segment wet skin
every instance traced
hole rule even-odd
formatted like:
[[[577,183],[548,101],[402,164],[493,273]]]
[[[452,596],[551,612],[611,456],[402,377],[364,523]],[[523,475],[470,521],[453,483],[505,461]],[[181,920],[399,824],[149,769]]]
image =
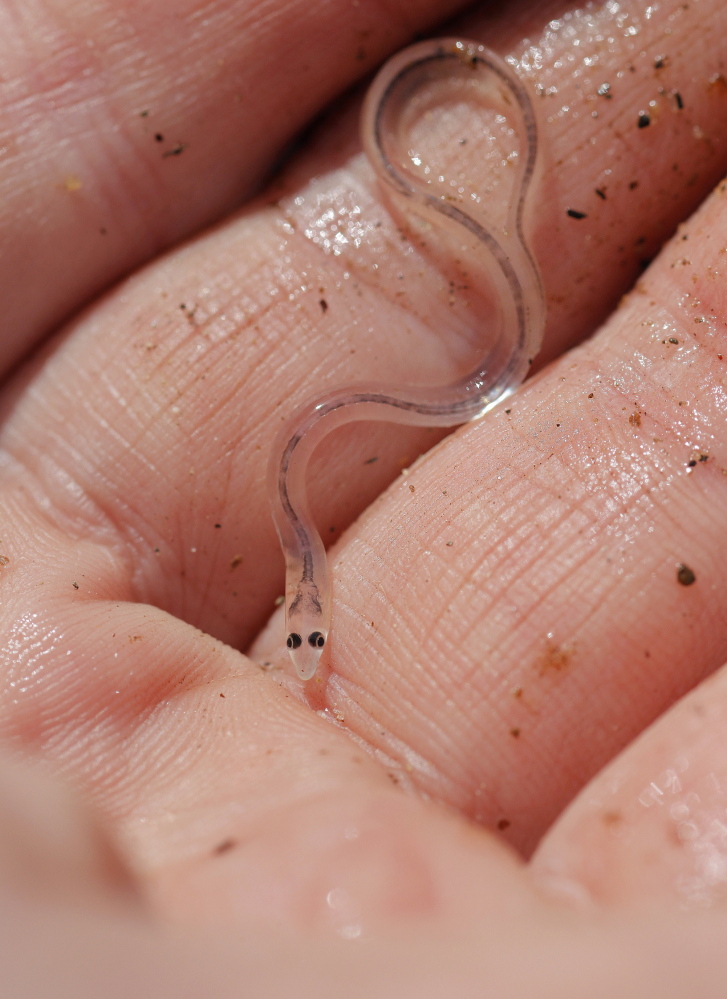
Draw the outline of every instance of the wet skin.
[[[230,212],[272,169],[285,145],[314,113],[395,49],[455,10],[435,3],[341,5],[308,3],[302,5],[178,4],[163,17],[127,4],[5,9],[8,71],[0,95],[6,197],[2,200],[5,370],[23,357],[2,388],[0,733],[6,758],[0,776],[0,951],[17,994],[130,995],[261,995],[481,995],[483,981],[499,996],[720,996],[724,975],[726,620],[723,579],[727,466],[724,262],[727,243],[727,87],[721,74],[727,25],[722,3],[576,7],[524,2],[474,12],[448,29],[515,58],[534,99],[547,153],[533,239],[550,311],[540,369],[504,407],[446,437],[427,429],[357,425],[330,436],[310,463],[312,513],[330,548],[335,627],[317,678],[306,687],[285,675],[281,560],[267,506],[264,467],[278,427],[312,393],[391,373],[393,381],[443,382],[476,351],[482,302],[401,231],[358,147],[356,97],[324,119],[257,198]],[[436,126],[460,136],[461,171],[478,182],[500,159],[475,153],[476,117],[457,107]],[[26,768],[48,770],[76,786],[74,795]]]

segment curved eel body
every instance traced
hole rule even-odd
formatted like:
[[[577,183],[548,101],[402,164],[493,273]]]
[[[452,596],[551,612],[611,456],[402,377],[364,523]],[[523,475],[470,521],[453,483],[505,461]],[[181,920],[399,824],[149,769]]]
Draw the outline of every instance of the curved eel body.
[[[457,39],[439,39],[416,44],[393,57],[378,74],[367,95],[362,116],[364,147],[376,174],[396,207],[456,236],[458,232],[477,248],[498,300],[499,321],[476,368],[454,384],[435,388],[394,388],[383,385],[361,385],[330,392],[298,410],[281,436],[270,462],[270,484],[274,518],[286,561],[285,609],[287,645],[297,677],[306,681],[314,676],[330,631],[331,603],[325,548],[309,514],[305,478],[309,457],[322,438],[335,428],[357,420],[376,420],[427,426],[453,427],[479,417],[519,386],[541,344],[545,311],[539,271],[528,246],[524,227],[527,197],[535,176],[538,143],[535,113],[526,89],[508,65],[481,44]],[[401,138],[407,111],[422,90],[436,88],[438,81],[464,78],[476,80],[476,97],[491,109],[500,109],[517,132],[520,149],[515,164],[516,176],[503,224],[494,226],[480,220],[477,205],[436,193],[408,159]]]

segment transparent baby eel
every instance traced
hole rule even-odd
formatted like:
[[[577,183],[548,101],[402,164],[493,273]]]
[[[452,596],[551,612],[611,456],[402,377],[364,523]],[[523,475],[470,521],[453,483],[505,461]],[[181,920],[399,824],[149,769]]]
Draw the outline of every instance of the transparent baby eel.
[[[509,66],[479,43],[456,39],[436,39],[413,45],[393,57],[379,72],[366,97],[361,119],[365,152],[394,206],[472,244],[485,265],[499,309],[499,320],[475,369],[454,384],[443,387],[398,388],[379,384],[359,385],[329,392],[297,411],[279,438],[270,462],[270,486],[274,519],[286,562],[285,623],[288,648],[297,677],[305,681],[314,677],[330,631],[331,599],[325,548],[311,518],[306,493],[306,469],[312,452],[327,433],[351,421],[372,420],[429,426],[456,426],[479,417],[519,386],[540,346],[546,311],[539,272],[525,236],[527,199],[535,177],[538,146],[536,118],[527,90]],[[519,153],[516,158],[510,200],[498,224],[490,223],[483,208],[470,198],[466,203],[432,190],[425,177],[414,169],[403,135],[408,111],[421,92],[435,93],[439,81],[476,77],[475,94],[489,108],[500,109],[518,133]]]

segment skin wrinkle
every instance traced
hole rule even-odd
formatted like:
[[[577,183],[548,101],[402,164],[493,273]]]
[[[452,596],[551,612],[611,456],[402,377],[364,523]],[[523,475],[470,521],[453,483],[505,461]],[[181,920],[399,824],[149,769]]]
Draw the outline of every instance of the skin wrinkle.
[[[558,86],[560,93],[543,99],[540,107],[546,110],[565,102],[582,116],[565,119],[587,134],[591,128],[597,144],[593,147],[593,155],[598,155],[604,122],[616,145],[607,150],[600,149],[599,161],[612,168],[624,160],[624,143],[629,152],[631,166],[628,175],[619,177],[616,169],[607,182],[608,196],[604,203],[594,195],[594,188],[600,186],[596,175],[589,179],[587,164],[579,164],[569,194],[573,201],[588,206],[589,221],[577,223],[584,236],[591,232],[591,220],[604,226],[608,220],[618,219],[620,228],[624,228],[617,251],[635,275],[638,257],[645,255],[638,248],[629,263],[627,249],[642,232],[651,232],[657,244],[669,234],[669,228],[655,224],[647,225],[630,206],[628,210],[614,185],[618,185],[632,203],[634,199],[624,185],[633,178],[650,177],[658,153],[655,145],[664,131],[662,119],[649,129],[637,130],[634,124],[639,105],[646,106],[652,97],[658,97],[657,87],[663,84],[668,90],[673,80],[684,96],[684,117],[670,116],[669,121],[684,128],[674,138],[674,145],[692,157],[696,144],[691,133],[691,116],[696,108],[704,105],[704,85],[711,72],[719,72],[717,61],[710,68],[705,64],[704,53],[709,50],[702,38],[695,38],[693,48],[665,33],[665,24],[663,16],[658,16],[645,24],[639,34],[626,40],[620,30],[613,32],[623,50],[609,55],[597,49],[602,58],[600,63],[584,71],[592,80],[594,93],[598,82],[609,77],[614,87],[613,100],[588,101],[589,93],[575,101],[569,99],[568,87],[562,87],[562,79],[552,68],[529,72],[547,87],[551,82]],[[574,232],[574,238],[568,241],[568,265],[571,271],[593,279],[572,287],[567,301],[569,321],[573,322],[587,302],[591,312],[597,311],[597,302],[605,302],[603,316],[609,311],[620,293],[607,285],[619,272],[614,268],[605,270],[594,262],[587,271],[583,270],[581,249],[588,250],[587,241],[582,245]],[[670,61],[666,70],[656,71],[649,62],[646,78],[642,80],[640,72],[617,79],[614,68],[629,64],[631,55],[645,50],[648,55],[668,52]],[[552,157],[564,171],[573,164],[572,144],[567,140],[567,123],[562,145],[560,133]],[[691,195],[682,175],[667,173],[662,179],[683,202]],[[570,40],[556,36],[554,49],[545,61],[550,64],[570,48]],[[607,117],[625,104],[624,130],[610,128]],[[551,327],[560,324],[561,299],[551,297]],[[715,136],[722,134],[715,118],[721,112],[718,104],[706,115]],[[567,220],[552,218],[548,226],[543,219],[549,244],[553,228],[563,230]],[[643,195],[651,190],[651,186],[642,182],[637,192],[639,209],[644,209]],[[713,160],[712,175],[715,182],[724,170],[717,155]],[[487,20],[477,16],[472,21],[476,30],[484,30]],[[682,205],[685,215],[700,202],[698,198]],[[694,79],[693,68],[699,64],[703,75]],[[695,158],[697,169],[704,169],[703,157]],[[520,39],[515,33],[510,44],[520,46]],[[640,102],[635,93],[635,85],[642,88]],[[591,109],[598,110],[598,120],[590,118]],[[561,163],[557,155],[561,149],[566,151]],[[495,18],[493,29],[498,33],[500,26]],[[613,27],[606,18],[604,30]],[[608,233],[608,241],[613,244],[617,241]],[[693,23],[689,15],[686,23]],[[695,32],[703,32],[701,25]]]
[[[74,505],[77,510],[79,504],[79,496],[83,496],[83,510],[76,511],[83,514],[84,523],[76,527],[77,536],[83,536],[84,527],[89,520],[88,512],[93,512],[93,520],[102,519],[107,526],[106,543],[115,549],[127,549],[127,563],[133,562],[133,553],[128,550],[128,540],[119,531],[119,510],[133,511],[134,507],[129,500],[122,504],[104,497],[105,490],[115,482],[110,471],[105,479],[98,465],[93,465],[87,452],[70,446],[68,440],[63,438],[59,430],[58,434],[48,433],[49,440],[58,445],[57,454],[65,453],[78,460],[68,460],[62,464],[51,458],[47,447],[29,450],[23,455],[21,449],[14,450],[9,442],[6,446],[17,462],[23,465],[33,477],[44,494],[49,498],[53,496],[56,506],[58,499],[56,485],[62,476],[67,482],[70,477],[69,469],[75,464],[80,471],[84,465],[93,471],[91,477],[94,481],[95,488],[89,489],[77,480],[71,480],[75,486]],[[67,527],[67,517],[58,520],[59,526]],[[32,455],[37,459],[32,468],[29,459]]]
[[[118,508],[111,513],[107,510],[107,516],[111,516],[114,521],[118,523],[119,520],[130,522],[129,513],[132,509],[127,502],[125,509],[125,516],[120,518]],[[101,418],[99,414],[95,414],[94,417],[100,425],[105,425],[110,431],[111,427],[108,421]],[[100,496],[104,492],[104,488],[101,488],[97,482],[92,492],[97,494],[97,503]],[[138,528],[131,538],[127,537],[127,541],[138,544]],[[119,439],[127,454],[129,449],[125,440]],[[74,464],[78,464],[78,461],[73,461],[66,463],[70,468]],[[134,519],[139,520],[140,511],[137,507],[137,515]],[[103,381],[106,378],[105,373],[102,372],[101,377]],[[143,458],[143,453],[137,453],[137,457]],[[145,522],[145,518],[141,517],[142,522]],[[54,450],[60,450],[57,446]],[[149,470],[154,471],[153,466]],[[130,448],[133,450],[133,443]]]
[[[29,449],[14,456],[10,450],[5,450],[15,465],[13,472],[13,491],[28,495],[35,517],[32,529],[23,540],[31,552],[35,542],[45,543],[46,547],[53,549],[47,540],[50,535],[67,534],[79,544],[92,537],[97,547],[107,552],[117,566],[121,564],[128,568],[128,560],[123,557],[125,553],[124,546],[120,544],[113,526],[101,506],[92,503],[89,496],[79,488],[75,491],[73,507],[74,517],[69,510],[61,509],[60,497],[56,491],[51,504],[49,494],[45,488],[46,475],[40,477],[28,461],[31,453]],[[14,524],[20,514],[20,522],[27,520],[27,500],[20,508],[7,493],[4,502],[14,511],[12,520],[9,516],[8,521]],[[52,460],[48,453],[43,452],[43,463],[47,466]],[[46,533],[46,539],[40,533],[44,526]],[[29,478],[31,486],[26,486]],[[125,574],[121,573],[122,580]]]
[[[470,570],[468,575],[462,578],[462,584],[461,588],[464,589],[472,580],[476,571],[481,571],[482,565],[487,559],[487,552],[477,565]],[[508,550],[504,555],[505,560],[514,564],[518,549],[523,544],[527,544],[531,539],[526,537],[522,541],[520,546],[516,546],[514,550],[510,544]],[[497,567],[493,567],[487,572],[488,577],[494,577],[501,579],[503,565],[506,563],[500,562]],[[514,535],[516,538],[518,533],[511,524],[508,527],[508,535],[511,539]],[[501,585],[498,586],[498,593],[503,597],[507,586],[501,581]],[[447,593],[442,602],[448,606],[451,602],[451,595]],[[521,575],[527,575],[527,571],[531,564],[530,564],[518,570]],[[496,612],[496,601],[501,598],[496,595],[494,601],[491,605],[492,610]],[[500,519],[500,511],[496,511],[492,519]],[[506,497],[502,505],[509,506],[509,502]],[[522,459],[517,459],[520,464]],[[421,644],[426,646],[426,641]]]
[[[151,229],[164,182],[157,169],[135,177],[136,143],[128,134],[128,113],[101,99],[107,85],[102,64],[94,51],[78,39],[68,43],[57,61],[54,57],[40,59],[35,66],[39,72],[20,105],[7,105],[5,113],[13,119],[12,134],[17,137],[17,125],[26,122],[26,145],[39,144],[33,126],[36,122],[45,133],[34,163],[25,156],[24,177],[33,176],[32,166],[42,167],[49,147],[64,150],[68,174],[74,166],[83,182],[82,216],[93,214],[99,219],[113,218],[121,220],[115,226],[123,225],[127,235],[145,236],[144,254],[156,253],[169,241],[170,233]],[[77,132],[73,147],[68,146],[68,124],[69,114],[84,122],[84,133]],[[96,171],[95,183],[89,185],[87,164],[97,157],[104,152],[102,167]],[[37,47],[37,38],[34,32],[27,40],[25,63],[31,63],[30,50]],[[138,39],[132,39],[129,49],[138,61]],[[79,151],[86,144],[92,153],[79,159]],[[94,191],[93,204],[89,204],[90,191]],[[58,33],[68,31],[67,23]]]
[[[418,296],[411,300],[406,287],[413,280],[422,281],[422,272],[426,271],[430,282],[444,290],[446,283],[428,255],[419,251],[418,239],[402,241],[401,235],[406,229],[384,202],[374,174],[363,154],[357,152],[346,167],[336,169],[330,183],[330,191],[343,186],[345,191],[353,193],[355,202],[363,206],[362,223],[366,222],[366,240],[377,239],[376,245],[348,246],[338,257],[330,253],[314,239],[305,235],[306,216],[296,217],[294,208],[284,211],[280,217],[294,226],[291,243],[305,239],[304,247],[310,245],[319,256],[320,274],[326,274],[325,285],[341,291],[343,272],[351,275],[347,282],[370,294],[378,307],[389,307],[394,314],[388,321],[394,329],[403,326],[407,334],[412,332],[411,325],[417,325],[438,348],[436,375],[441,381],[458,376],[442,370],[443,361],[452,364],[452,355],[461,355],[460,340],[471,351],[472,331],[466,329],[466,324],[458,322],[450,307],[445,313],[449,337],[438,336],[435,331],[439,318],[437,297],[428,287],[426,300],[428,308],[418,307]],[[383,274],[371,267],[378,264],[377,258],[382,250],[395,258],[395,266],[388,266]],[[408,280],[399,288],[388,276],[398,268]],[[329,278],[335,265],[338,275],[337,281]],[[360,314],[362,304],[358,301],[353,315]],[[284,200],[293,203],[294,195],[287,195]],[[397,297],[402,290],[408,293],[402,298]],[[332,208],[337,202],[332,196],[330,200]],[[377,219],[372,226],[369,221],[373,216]],[[314,269],[309,263],[305,270]],[[320,213],[320,203],[315,210]],[[458,366],[463,362],[458,356]]]
[[[163,14],[133,3],[118,10],[111,4],[83,4],[76,0],[70,4],[15,4],[2,10],[10,43],[4,62],[15,91],[1,88],[0,133],[10,135],[14,161],[4,158],[6,285],[13,287],[12,312],[6,308],[5,366],[14,360],[27,341],[46,331],[75,305],[160,247],[208,223],[255,186],[291,136],[319,106],[377,60],[380,45],[397,45],[396,31],[382,31],[362,62],[351,59],[350,45],[333,47],[327,60],[313,58],[307,66],[306,40],[311,40],[313,54],[325,50],[339,32],[351,34],[350,20],[331,16],[331,4],[289,3],[275,38],[257,30],[252,4],[221,3],[207,9],[204,29],[190,32],[183,15],[197,7],[177,0]],[[298,90],[301,100],[291,107],[278,70],[281,51],[285,51],[289,79],[307,84]],[[447,11],[434,3],[413,3],[412,16],[434,19]],[[237,98],[251,87],[254,79],[261,102],[250,106]],[[32,244],[40,218],[48,236],[39,249]],[[190,143],[183,156],[164,156],[180,139]],[[19,229],[32,199],[32,226]],[[80,180],[82,187],[63,192],[69,177]],[[360,19],[369,18],[367,0],[362,0]],[[247,18],[251,30],[241,33],[236,27]],[[296,45],[286,44],[294,21]],[[76,266],[69,270],[69,246]],[[66,180],[56,172],[66,164]],[[16,293],[27,282],[29,294]],[[178,59],[183,38],[185,58]],[[155,142],[158,128],[166,138]],[[261,104],[271,113],[258,115]]]
[[[679,817],[661,805],[644,812],[643,794],[651,779],[660,784],[677,807],[684,812],[684,804],[692,799],[686,815],[705,809],[719,821],[724,809],[723,797],[703,779],[708,776],[719,780],[723,770],[723,754],[709,743],[719,739],[719,715],[723,714],[723,693],[725,668],[660,719],[650,731],[638,739],[625,758],[614,761],[594,783],[587,796],[581,795],[559,821],[544,842],[534,862],[537,875],[552,873],[582,881],[599,901],[607,904],[616,899],[640,905],[639,893],[646,890],[650,899],[690,907],[679,886],[698,873],[699,854],[692,859],[687,854],[694,841],[679,839],[675,832]],[[677,765],[679,788],[669,788],[660,774]],[[603,867],[592,863],[590,858],[598,852],[605,860]],[[655,847],[660,853],[658,865],[653,860]],[[628,849],[618,848],[627,835]],[[713,707],[718,717],[710,718]],[[703,898],[696,905],[704,909]]]

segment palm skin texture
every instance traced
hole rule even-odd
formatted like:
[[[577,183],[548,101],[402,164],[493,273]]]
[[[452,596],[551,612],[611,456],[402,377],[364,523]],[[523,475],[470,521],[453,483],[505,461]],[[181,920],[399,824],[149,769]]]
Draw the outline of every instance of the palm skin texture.
[[[727,674],[727,292],[727,8],[718,0],[573,4],[560,0],[463,5],[443,0],[170,0],[154,5],[118,0],[9,0],[0,11],[2,386],[0,442],[0,957],[5,996],[25,997],[431,997],[690,999],[723,997],[727,972]],[[265,466],[280,424],[313,395],[360,381],[444,383],[478,344],[478,318],[434,261],[403,235],[361,151],[356,122],[364,84],[386,55],[431,32],[477,39],[514,62],[537,107],[544,168],[533,212],[533,247],[543,273],[549,320],[536,372],[504,406],[453,433],[360,422],[329,436],[315,454],[308,477],[315,518],[330,546],[335,626],[318,676],[304,685],[288,674],[281,607],[282,560],[268,509]],[[491,164],[471,140],[446,168],[485,186]],[[436,127],[464,127],[445,115]]]

